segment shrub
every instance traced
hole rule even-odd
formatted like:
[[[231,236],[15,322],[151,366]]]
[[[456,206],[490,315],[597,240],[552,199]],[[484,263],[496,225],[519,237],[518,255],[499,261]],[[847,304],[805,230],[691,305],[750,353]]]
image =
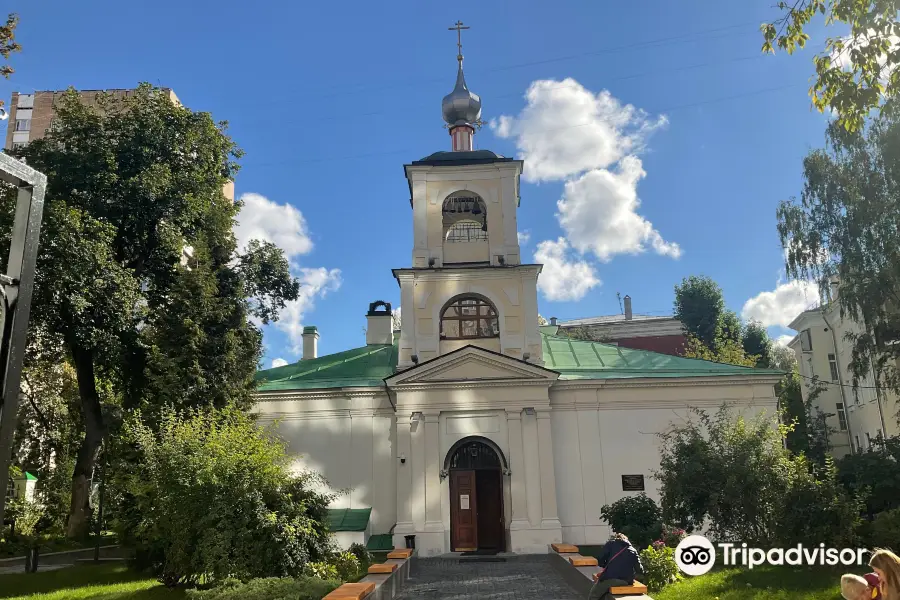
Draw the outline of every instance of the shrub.
[[[327,559],[330,552],[330,537],[326,525],[327,507],[332,497],[313,490],[313,475],[292,475],[283,442],[257,426],[249,416],[233,411],[192,413],[182,417],[168,410],[161,415],[158,433],[140,421],[139,415],[126,421],[124,435],[140,457],[133,469],[120,477],[122,500],[114,526],[122,544],[134,549],[138,566],[151,569],[165,585],[192,584],[200,581],[215,583],[231,577],[246,581],[258,577],[302,575],[307,562]]]
[[[866,544],[871,548],[873,547],[890,548],[897,550],[900,545],[900,508],[898,508],[878,513],[867,529],[868,533],[865,540]]]
[[[653,544],[657,546],[657,543],[673,548],[677,547],[681,540],[685,538],[687,534],[684,529],[679,528],[664,524],[662,527],[662,532],[659,539]]]
[[[656,544],[646,548],[639,553],[644,569],[644,582],[652,592],[657,592],[667,585],[676,582],[682,578],[675,559],[674,548],[661,544]]]
[[[356,557],[361,567],[370,565],[372,562],[372,555],[364,544],[359,543],[355,543],[350,546],[348,551]]]
[[[226,580],[221,586],[207,590],[189,590],[187,594],[189,600],[319,600],[339,586],[340,582],[332,580],[327,581],[311,577],[295,578],[270,578],[254,579],[244,583],[237,580]]]
[[[310,577],[326,580],[340,580],[337,567],[335,564],[322,561],[306,563],[305,573]]]
[[[723,406],[714,416],[696,409],[697,417],[660,435],[662,443],[660,469],[655,476],[660,480],[663,515],[665,521],[683,526],[689,532],[708,523],[709,537],[721,541],[745,542],[759,547],[804,544],[844,545],[851,540],[858,522],[859,504],[838,483],[833,466],[828,460],[824,466],[811,464],[803,455],[793,456],[783,445],[784,428],[779,425],[775,417],[761,414],[754,419],[746,419]]]
[[[625,534],[636,548],[644,548],[660,536],[662,529],[660,518],[660,510],[654,501],[643,493],[642,493],[635,496],[627,496],[609,505],[604,505],[601,509],[601,518],[611,527],[614,532]]]
[[[348,581],[355,580],[360,575],[361,567],[360,563],[356,556],[349,552],[340,552],[334,556],[331,562],[335,567],[339,578],[343,581]]]

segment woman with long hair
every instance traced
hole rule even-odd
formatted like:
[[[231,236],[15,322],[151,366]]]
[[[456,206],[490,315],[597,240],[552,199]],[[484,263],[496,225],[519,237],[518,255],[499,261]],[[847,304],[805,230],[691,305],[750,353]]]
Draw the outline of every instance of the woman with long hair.
[[[886,600],[900,600],[900,558],[890,550],[884,549],[875,549],[869,562],[869,566],[877,573],[880,579],[881,590],[882,594]]]

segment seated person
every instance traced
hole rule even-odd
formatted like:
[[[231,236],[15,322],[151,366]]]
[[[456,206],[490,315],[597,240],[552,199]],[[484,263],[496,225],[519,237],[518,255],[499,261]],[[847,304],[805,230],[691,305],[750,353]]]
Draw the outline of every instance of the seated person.
[[[869,573],[863,577],[852,574],[846,574],[842,576],[840,585],[842,597],[846,600],[880,600],[882,597],[880,590],[879,579],[878,575],[874,573]]]
[[[604,569],[594,576],[595,582],[589,596],[589,600],[611,600],[613,597],[609,590],[613,587],[633,585],[636,575],[644,572],[638,553],[624,534],[616,533],[612,539],[604,546],[598,559],[598,565]]]

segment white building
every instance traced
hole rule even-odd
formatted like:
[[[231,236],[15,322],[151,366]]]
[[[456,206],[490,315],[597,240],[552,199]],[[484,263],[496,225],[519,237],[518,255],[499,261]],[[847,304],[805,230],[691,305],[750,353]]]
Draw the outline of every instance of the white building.
[[[400,289],[402,320],[399,332],[392,331],[391,305],[376,301],[369,306],[366,346],[317,358],[317,328],[304,328],[304,360],[258,373],[257,411],[263,422],[278,422],[278,432],[287,440],[297,466],[322,472],[334,490],[347,490],[334,504],[334,523],[356,522],[355,529],[341,527],[343,540],[355,531],[402,547],[405,535],[414,535],[421,555],[470,550],[546,552],[551,542],[599,544],[607,541],[609,530],[599,517],[601,506],[642,490],[659,499],[652,473],[660,464],[656,433],[689,416],[689,407],[717,410],[726,401],[745,412],[775,411],[777,372],[714,363],[556,336],[557,326],[538,326],[536,284],[542,265],[522,263],[516,230],[523,162],[472,147],[482,101],[465,87],[461,55],[456,86],[442,104],[453,147],[406,165],[414,234],[410,267],[392,270]]]
[[[854,387],[851,367],[852,345],[845,337],[847,333],[861,333],[859,323],[841,318],[838,302],[832,301],[803,312],[788,325],[799,334],[787,345],[795,352],[802,381],[803,402],[808,401],[813,377],[822,389],[812,404],[827,416],[826,423],[835,433],[829,437],[834,457],[867,450],[878,436],[892,436],[900,433],[897,422],[897,399],[895,395],[876,387],[873,372],[863,379]]]

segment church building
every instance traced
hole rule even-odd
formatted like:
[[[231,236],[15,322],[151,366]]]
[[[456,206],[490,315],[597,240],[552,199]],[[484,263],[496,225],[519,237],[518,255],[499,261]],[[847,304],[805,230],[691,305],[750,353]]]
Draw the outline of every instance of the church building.
[[[601,544],[610,532],[600,518],[601,506],[642,491],[659,500],[653,473],[659,466],[658,432],[689,416],[691,407],[714,411],[725,402],[748,414],[775,410],[778,373],[557,336],[558,326],[538,326],[537,281],[543,265],[523,262],[516,231],[523,161],[474,148],[472,139],[481,123],[481,99],[467,88],[460,50],[456,85],[441,105],[452,146],[405,165],[414,238],[410,265],[392,270],[400,290],[401,325],[394,331],[390,304],[378,300],[368,305],[365,346],[317,357],[318,329],[305,327],[303,360],[259,372],[256,411],[262,423],[274,423],[296,458],[296,469],[311,469],[324,476],[332,490],[345,492],[334,502],[332,526],[342,544],[357,541],[401,547],[410,535],[422,557],[457,551],[547,552],[550,543]]]

